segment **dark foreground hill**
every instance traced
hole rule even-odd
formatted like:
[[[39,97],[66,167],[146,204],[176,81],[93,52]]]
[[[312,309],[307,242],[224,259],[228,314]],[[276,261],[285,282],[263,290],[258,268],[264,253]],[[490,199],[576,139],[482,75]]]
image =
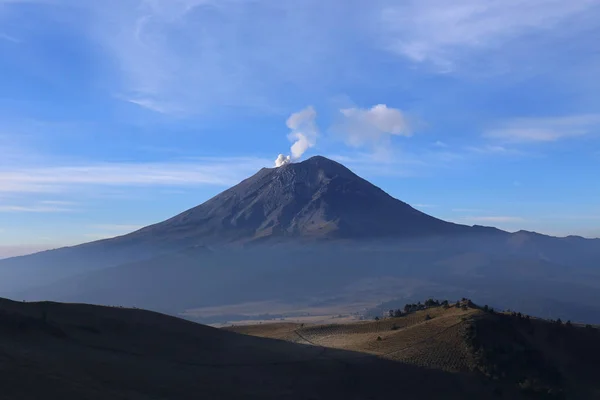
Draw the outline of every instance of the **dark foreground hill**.
[[[363,353],[405,364],[458,374],[474,374],[498,397],[542,399],[600,399],[600,363],[600,330],[591,326],[576,326],[569,323],[536,319],[517,313],[498,313],[482,309],[465,300],[460,306],[432,307],[398,317],[344,324],[312,325],[278,323],[230,327],[225,329],[254,336],[276,338],[293,342]]]
[[[399,394],[406,399],[480,399],[493,398],[493,388],[478,376],[470,373],[457,373],[425,368],[368,354],[249,336],[205,326],[148,311],[77,304],[43,303],[22,303],[1,299],[0,307],[0,399],[37,399],[44,398],[77,399],[287,399],[388,399]]]

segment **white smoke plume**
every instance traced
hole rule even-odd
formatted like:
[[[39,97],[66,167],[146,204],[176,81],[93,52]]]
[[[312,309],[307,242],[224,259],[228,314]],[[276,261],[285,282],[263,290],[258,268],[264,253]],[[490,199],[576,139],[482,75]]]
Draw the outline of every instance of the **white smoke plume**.
[[[319,133],[316,123],[316,118],[317,114],[314,107],[310,106],[300,111],[294,113],[287,119],[286,124],[291,131],[288,135],[288,139],[293,142],[291,149],[291,156],[285,156],[280,153],[275,162],[275,166],[279,167],[296,160],[300,159],[307,150],[315,145]]]
[[[276,160],[275,161],[275,167],[280,167],[287,164],[291,162],[291,158],[288,154],[288,156],[282,155],[284,154],[279,154]]]

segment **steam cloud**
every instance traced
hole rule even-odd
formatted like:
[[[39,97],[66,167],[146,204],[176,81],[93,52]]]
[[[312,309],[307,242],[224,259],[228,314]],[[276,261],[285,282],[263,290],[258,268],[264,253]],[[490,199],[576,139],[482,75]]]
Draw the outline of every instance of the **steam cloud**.
[[[318,129],[316,123],[316,118],[317,114],[314,107],[310,106],[302,110],[293,114],[286,120],[286,125],[291,131],[288,135],[288,139],[293,142],[291,149],[291,156],[287,156],[280,154],[275,161],[275,166],[279,167],[301,158],[307,150],[315,145],[318,135]]]
[[[384,104],[378,104],[369,109],[351,108],[341,109],[340,111],[344,118],[342,126],[337,128],[343,135],[347,144],[353,147],[360,147],[367,145],[376,148],[386,147],[391,136],[411,136],[412,134],[407,119],[401,110],[393,108],[389,108]]]
[[[275,161],[275,167],[280,167],[291,162],[291,158],[290,156],[286,156],[280,153]]]

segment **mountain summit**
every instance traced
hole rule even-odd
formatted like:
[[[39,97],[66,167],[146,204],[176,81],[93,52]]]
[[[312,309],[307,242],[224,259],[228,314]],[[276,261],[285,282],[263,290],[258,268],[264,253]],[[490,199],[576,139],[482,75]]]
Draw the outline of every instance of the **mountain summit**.
[[[341,164],[321,156],[316,156],[302,162],[289,164],[276,168],[263,168],[258,173],[200,205],[161,223],[145,228],[132,235],[160,237],[171,241],[175,238],[200,244],[246,242],[287,237],[341,239],[364,238],[399,237],[447,234],[465,232],[472,228],[446,222],[427,215],[392,197],[379,188],[358,176]]]

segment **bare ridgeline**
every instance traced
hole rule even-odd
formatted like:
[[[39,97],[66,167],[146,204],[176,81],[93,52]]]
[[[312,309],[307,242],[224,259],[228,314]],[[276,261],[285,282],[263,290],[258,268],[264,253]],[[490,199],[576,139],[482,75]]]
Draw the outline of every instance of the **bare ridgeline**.
[[[600,241],[575,237],[557,238],[526,231],[510,233],[490,227],[457,225],[429,216],[392,197],[338,163],[320,156],[298,163],[284,163],[278,168],[267,168],[204,203],[166,221],[117,238],[0,261],[0,295],[28,302],[0,301],[0,360],[4,398],[36,398],[53,392],[67,398],[197,398],[201,392],[206,398],[386,398],[398,388],[406,398],[515,398],[533,396],[552,398],[597,398],[598,332],[591,324],[600,323]],[[212,323],[240,320],[263,320],[264,313],[281,313],[282,324],[263,323],[220,330],[131,306]],[[309,313],[339,314],[343,311],[355,316],[345,324],[292,322]],[[468,294],[473,301],[419,304],[415,296],[454,300]],[[120,306],[108,307],[52,303],[29,303],[43,300]],[[490,308],[518,310],[521,314],[490,312]],[[407,300],[416,307],[403,308]]]

